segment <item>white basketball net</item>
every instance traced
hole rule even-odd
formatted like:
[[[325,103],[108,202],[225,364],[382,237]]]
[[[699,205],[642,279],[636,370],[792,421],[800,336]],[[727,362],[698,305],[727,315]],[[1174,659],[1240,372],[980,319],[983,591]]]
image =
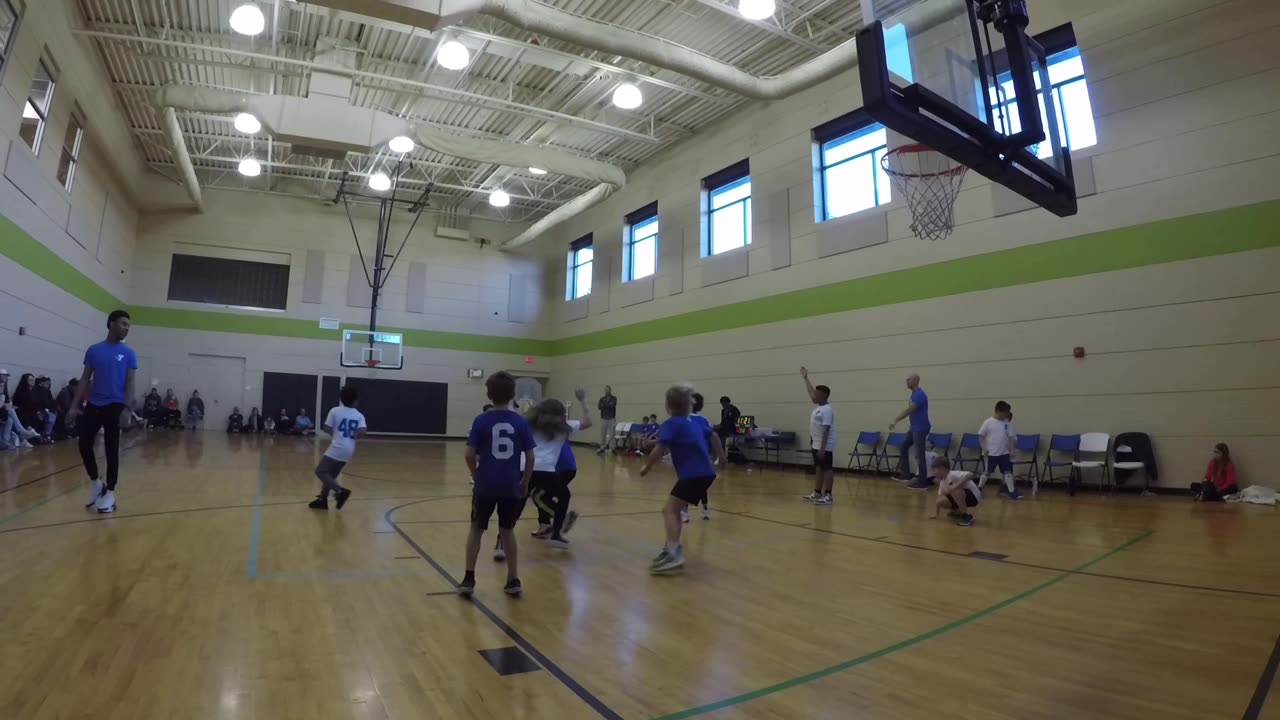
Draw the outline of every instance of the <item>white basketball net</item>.
[[[881,159],[882,168],[892,178],[895,188],[905,197],[913,216],[912,231],[918,238],[936,241],[948,237],[954,228],[954,205],[968,167],[924,145],[913,144],[895,148]]]

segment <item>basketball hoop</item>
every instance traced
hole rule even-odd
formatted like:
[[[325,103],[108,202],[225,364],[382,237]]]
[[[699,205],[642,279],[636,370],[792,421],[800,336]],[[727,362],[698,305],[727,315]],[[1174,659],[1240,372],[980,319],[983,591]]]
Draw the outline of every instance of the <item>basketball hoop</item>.
[[[893,179],[894,185],[905,197],[913,216],[912,231],[918,238],[936,241],[949,236],[954,228],[954,206],[963,180],[969,168],[945,155],[921,144],[908,144],[889,151],[881,160],[882,169]]]

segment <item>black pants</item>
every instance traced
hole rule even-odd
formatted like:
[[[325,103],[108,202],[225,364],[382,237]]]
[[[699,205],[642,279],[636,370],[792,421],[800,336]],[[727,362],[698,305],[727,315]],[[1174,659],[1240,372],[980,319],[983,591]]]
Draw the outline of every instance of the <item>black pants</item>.
[[[79,421],[79,449],[85,469],[91,480],[100,478],[94,447],[99,430],[103,431],[107,469],[106,486],[108,490],[115,490],[118,478],[120,426],[121,416],[125,409],[125,404],[113,403],[105,406],[86,405]]]
[[[553,520],[552,514],[535,503],[538,511],[538,521],[540,526],[547,526],[552,524]],[[557,473],[560,481],[567,487],[576,476],[576,470],[558,471]]]
[[[1212,482],[1205,481],[1205,482],[1193,484],[1193,491],[1201,501],[1211,502],[1222,501],[1226,495],[1236,494],[1240,491],[1238,485],[1233,485],[1220,492]]]
[[[535,471],[531,480],[531,497],[539,509],[539,518],[548,516],[552,518],[552,537],[560,536],[568,511],[571,495],[567,482],[573,478],[566,473],[546,472]]]

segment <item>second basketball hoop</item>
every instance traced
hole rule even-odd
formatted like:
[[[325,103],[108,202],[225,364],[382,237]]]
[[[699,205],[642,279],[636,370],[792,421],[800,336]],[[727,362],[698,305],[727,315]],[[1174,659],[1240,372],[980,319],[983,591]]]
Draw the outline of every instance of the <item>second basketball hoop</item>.
[[[911,228],[916,237],[935,241],[947,238],[955,228],[954,206],[968,167],[922,144],[907,144],[889,151],[881,160],[883,170],[892,178],[895,187],[905,198],[913,216]]]

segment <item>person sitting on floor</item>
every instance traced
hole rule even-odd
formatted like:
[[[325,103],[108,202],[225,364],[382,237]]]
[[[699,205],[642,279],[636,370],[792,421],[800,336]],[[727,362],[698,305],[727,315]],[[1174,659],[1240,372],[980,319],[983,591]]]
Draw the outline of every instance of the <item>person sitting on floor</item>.
[[[67,417],[76,394],[76,390],[79,384],[79,378],[72,378],[65,387],[60,390],[56,398],[59,416],[65,418]],[[73,438],[77,436],[77,430],[75,424],[64,424],[63,432],[67,438]]]
[[[276,427],[276,423],[274,418],[267,416],[263,416],[263,433],[274,436]]]
[[[1215,444],[1213,456],[1205,471],[1204,482],[1191,484],[1195,501],[1203,501],[1207,502],[1222,501],[1225,496],[1239,493],[1239,487],[1237,483],[1234,465],[1231,460],[1229,447],[1224,443]]]
[[[40,416],[43,424],[44,435],[51,440],[55,438],[58,419],[61,415],[52,392],[50,378],[41,375],[36,381],[35,394]]]
[[[182,428],[182,415],[178,399],[174,390],[171,388],[167,390],[164,402],[164,414],[165,426],[169,428]]]
[[[260,433],[264,432],[263,422],[263,418],[257,407],[253,407],[242,431],[246,433]]]
[[[294,422],[293,433],[299,435],[306,435],[314,433],[314,425],[312,421],[308,416],[305,408],[301,408]]]
[[[153,387],[147,395],[144,401],[142,413],[148,427],[158,427],[163,425],[165,412],[162,406],[162,399],[158,392],[158,389]]]
[[[227,430],[228,433],[238,433],[243,432],[243,417],[238,407],[234,407],[229,419]]]
[[[293,421],[289,416],[286,409],[282,408],[278,416],[275,421],[275,432],[282,435],[291,434],[293,427]]]
[[[198,390],[193,390],[192,396],[189,399],[187,406],[187,417],[191,424],[191,430],[194,432],[199,424],[203,422],[205,411],[205,407],[203,401],[200,396]]]

